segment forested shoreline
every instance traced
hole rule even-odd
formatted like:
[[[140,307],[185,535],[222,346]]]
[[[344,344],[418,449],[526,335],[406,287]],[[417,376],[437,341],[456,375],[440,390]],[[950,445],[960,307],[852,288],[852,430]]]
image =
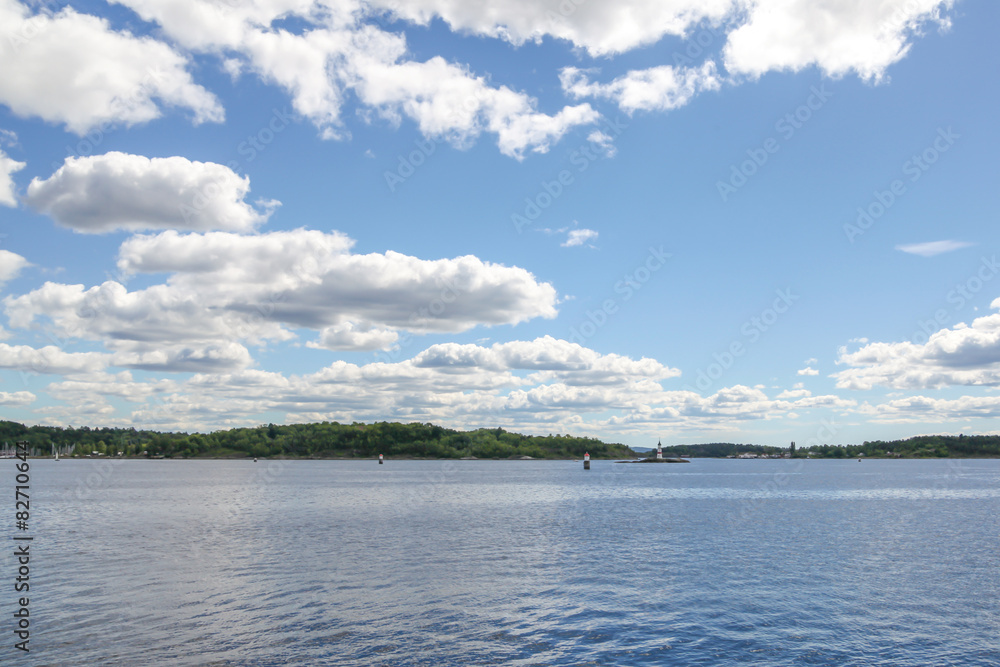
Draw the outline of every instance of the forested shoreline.
[[[319,458],[372,458],[382,454],[388,457],[442,459],[475,458],[498,459],[529,457],[540,459],[582,458],[587,452],[595,459],[635,457],[636,453],[624,445],[605,443],[597,439],[560,434],[541,436],[522,435],[499,428],[460,431],[431,424],[386,422],[341,424],[336,422],[283,425],[269,424],[251,428],[238,428],[208,433],[167,433],[145,430],[114,428],[26,426],[14,422],[0,421],[0,440],[12,446],[16,440],[28,440],[30,448],[44,456],[57,449],[61,456],[118,455],[175,458],[229,458],[252,457]]]
[[[0,420],[0,442],[11,448],[16,441],[27,441],[35,455],[46,456],[58,451],[62,457],[103,456],[193,458],[279,457],[288,458],[372,458],[382,454],[387,457],[439,459],[502,459],[528,457],[539,459],[577,459],[588,453],[595,459],[635,458],[641,454],[622,444],[563,434],[540,436],[524,435],[493,427],[462,431],[425,423],[378,422],[345,424],[334,422],[282,425],[273,424],[203,433],[162,432],[129,428],[31,426]],[[767,457],[820,458],[1000,458],[1000,435],[944,436],[931,435],[892,441],[867,441],[858,445],[814,444],[795,448],[749,444],[717,443],[663,446],[664,456],[721,458],[748,455]]]
[[[866,441],[861,444],[812,444],[796,447],[779,447],[750,444],[717,443],[690,445],[663,446],[664,456],[683,456],[723,458],[751,454],[767,457],[822,458],[1000,458],[1000,435],[951,436],[945,435],[926,435],[891,441]]]

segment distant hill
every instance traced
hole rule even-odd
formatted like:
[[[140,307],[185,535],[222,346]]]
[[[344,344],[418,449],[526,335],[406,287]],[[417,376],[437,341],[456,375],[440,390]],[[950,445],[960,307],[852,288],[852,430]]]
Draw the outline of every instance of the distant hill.
[[[65,455],[90,455],[93,451],[112,456],[120,452],[127,456],[143,455],[173,457],[234,457],[369,458],[382,454],[388,457],[419,458],[463,458],[500,459],[528,457],[540,459],[582,458],[587,452],[595,459],[635,457],[636,453],[624,445],[607,443],[596,439],[566,435],[531,436],[509,432],[501,428],[460,431],[425,423],[394,423],[390,422],[341,424],[336,422],[284,425],[268,425],[219,431],[208,434],[166,433],[133,429],[37,427],[27,427],[16,422],[0,421],[0,442],[27,440],[38,455],[48,455],[54,447]]]
[[[894,441],[867,441],[859,445],[819,445],[797,448],[794,453],[795,458],[849,458],[868,457],[891,458],[985,458],[1000,457],[1000,436],[994,435],[970,436],[960,435],[956,436],[920,436]],[[763,455],[788,454],[789,448],[748,444],[718,443],[663,446],[663,456],[725,457],[748,453]]]

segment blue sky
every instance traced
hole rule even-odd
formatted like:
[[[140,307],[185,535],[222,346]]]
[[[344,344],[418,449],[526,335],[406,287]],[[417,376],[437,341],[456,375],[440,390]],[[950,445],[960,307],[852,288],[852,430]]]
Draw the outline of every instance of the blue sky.
[[[857,442],[932,433],[993,433],[1000,408],[1000,267],[996,265],[997,53],[990,37],[1000,8],[985,1],[895,0],[883,3],[762,0],[484,3],[441,0],[366,2],[156,0],[31,4],[0,1],[0,418],[29,423],[111,425],[187,431],[300,421],[428,421],[459,428],[499,426],[527,433],[578,433],[645,447],[651,442]]]

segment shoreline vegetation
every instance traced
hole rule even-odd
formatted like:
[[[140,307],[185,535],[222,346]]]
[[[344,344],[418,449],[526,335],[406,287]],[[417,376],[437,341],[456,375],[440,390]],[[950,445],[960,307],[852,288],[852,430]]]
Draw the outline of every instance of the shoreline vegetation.
[[[343,424],[336,422],[282,425],[273,424],[194,434],[118,428],[31,426],[0,420],[0,443],[11,448],[16,441],[27,441],[33,456],[50,456],[57,451],[61,458],[108,456],[112,457],[236,459],[246,458],[319,459],[375,459],[380,454],[392,459],[581,459],[588,452],[592,459],[632,459],[654,457],[656,448],[636,450],[619,443],[606,443],[595,438],[559,434],[543,436],[524,435],[493,427],[462,431],[425,423],[403,423],[389,422]],[[802,448],[728,443],[718,443],[663,446],[665,459],[709,458],[1000,458],[1000,435],[965,436],[930,435],[892,441],[867,441],[860,445],[814,444]]]

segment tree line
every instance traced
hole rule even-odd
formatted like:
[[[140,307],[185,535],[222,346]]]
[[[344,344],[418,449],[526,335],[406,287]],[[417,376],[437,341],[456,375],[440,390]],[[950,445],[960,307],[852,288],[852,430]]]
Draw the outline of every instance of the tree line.
[[[717,443],[690,445],[675,445],[663,447],[664,456],[727,457],[748,453],[760,455],[783,455],[795,458],[858,458],[862,457],[885,458],[985,458],[1000,457],[1000,435],[984,435],[968,436],[961,434],[957,436],[936,435],[911,437],[906,439],[866,441],[861,444],[828,444],[793,447],[780,447],[749,444]]]
[[[140,456],[178,458],[213,457],[368,458],[382,454],[389,457],[430,458],[458,458],[469,457],[493,459],[519,458],[525,456],[541,459],[580,458],[587,452],[596,459],[635,457],[636,453],[625,445],[603,442],[597,439],[560,434],[543,436],[522,435],[499,428],[460,431],[426,423],[400,423],[388,422],[343,424],[336,422],[282,425],[269,424],[250,428],[238,428],[207,433],[180,433],[118,428],[27,426],[14,422],[0,421],[0,440],[11,445],[18,440],[27,440],[31,448],[44,456],[54,449],[69,456],[89,456],[95,452],[109,456]]]

